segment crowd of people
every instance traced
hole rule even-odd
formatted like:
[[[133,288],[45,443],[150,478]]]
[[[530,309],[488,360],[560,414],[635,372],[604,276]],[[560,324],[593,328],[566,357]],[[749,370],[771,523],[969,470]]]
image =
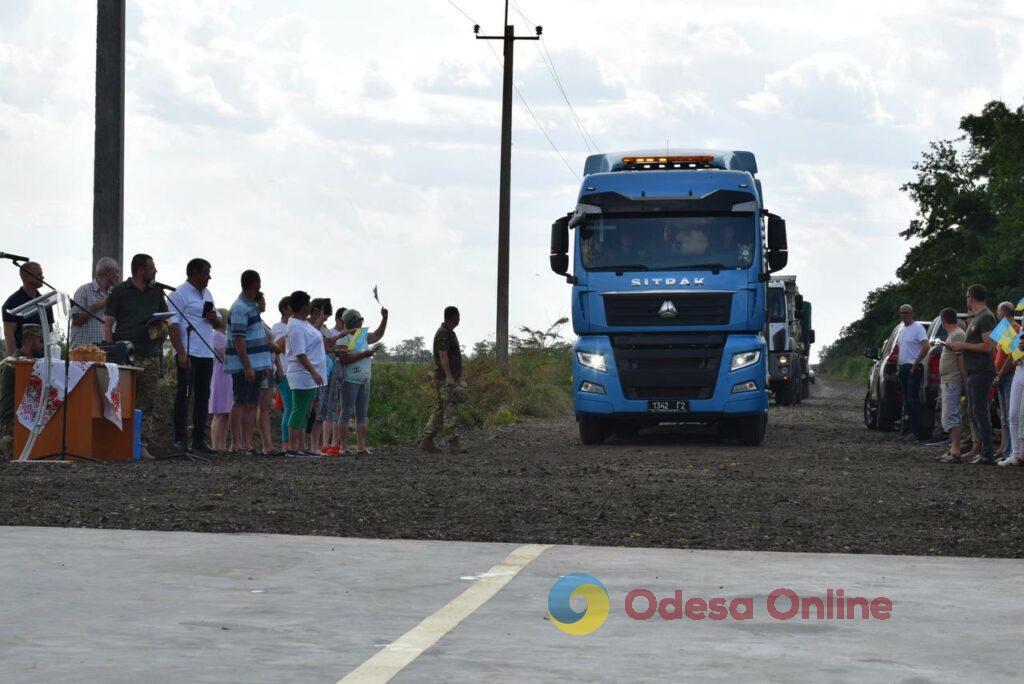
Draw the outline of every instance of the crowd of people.
[[[148,459],[155,442],[158,390],[171,374],[164,364],[174,363],[176,387],[173,409],[173,444],[157,446],[167,453],[213,454],[220,453],[308,456],[368,455],[368,421],[373,358],[387,330],[389,311],[381,306],[379,324],[371,331],[357,309],[332,306],[330,298],[311,298],[306,291],[296,290],[278,301],[279,320],[270,326],[263,319],[267,304],[259,273],[248,269],[240,275],[240,293],[229,309],[217,308],[209,289],[211,262],[198,257],[187,262],[184,283],[172,289],[158,283],[155,260],[147,254],[137,254],[131,259],[129,276],[122,282],[117,261],[106,257],[96,261],[93,280],[79,287],[73,297],[68,348],[130,341],[135,353],[135,402],[143,417],[143,457]],[[461,320],[457,307],[447,306],[433,342],[435,402],[418,446],[426,452],[440,452],[435,440],[447,438],[448,451],[463,454],[457,405],[467,399],[462,379],[461,349],[455,331]],[[41,264],[26,261],[20,268],[21,287],[2,304],[6,358],[42,358],[42,324],[37,315],[16,316],[8,311],[38,296],[45,283]],[[14,417],[13,374],[9,363],[0,364],[0,434],[9,457]],[[282,413],[279,427],[272,426],[275,403]],[[354,418],[355,450],[349,445]],[[169,339],[173,361],[163,352]],[[52,332],[52,309],[46,322]]]
[[[933,426],[923,424],[920,418],[920,390],[924,375],[924,365],[932,344],[923,325],[915,321],[913,307],[908,304],[901,306],[899,313],[903,325],[898,334],[898,379],[903,399],[902,431],[908,438],[931,444],[948,444],[948,448],[936,458],[943,462],[981,465],[1024,466],[1021,450],[1024,403],[1024,357],[1015,361],[1013,347],[1007,352],[992,335],[1003,320],[1015,336],[1021,327],[1014,319],[1016,307],[1012,302],[1001,302],[994,313],[988,306],[986,287],[976,284],[968,288],[966,294],[967,313],[962,319],[952,307],[940,311],[941,325],[946,334],[939,359],[941,421],[942,437],[932,438]],[[1000,420],[999,443],[994,440],[992,417],[994,407]],[[1024,351],[1024,340],[1012,342],[1020,351]],[[970,447],[963,444],[969,435]]]

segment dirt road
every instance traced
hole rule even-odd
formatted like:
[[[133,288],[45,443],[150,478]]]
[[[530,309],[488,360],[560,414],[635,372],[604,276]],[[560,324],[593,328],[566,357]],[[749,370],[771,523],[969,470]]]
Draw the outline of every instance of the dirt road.
[[[162,462],[121,465],[6,465],[0,468],[0,524],[240,532],[268,532],[390,538],[412,538],[763,550],[1024,557],[1024,469],[941,465],[932,459],[938,449],[906,445],[893,435],[870,432],[861,424],[860,387],[821,379],[811,399],[796,407],[772,408],[766,445],[758,449],[719,443],[701,437],[657,434],[585,448],[579,444],[572,418],[532,422],[477,433],[468,440],[472,453],[465,456],[427,456],[410,447],[383,448],[364,459],[217,458],[213,463]]]

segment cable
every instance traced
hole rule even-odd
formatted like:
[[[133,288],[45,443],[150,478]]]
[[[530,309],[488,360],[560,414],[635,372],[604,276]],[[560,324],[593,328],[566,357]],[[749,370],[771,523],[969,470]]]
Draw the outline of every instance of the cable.
[[[456,10],[472,23],[475,25],[478,23],[471,17],[464,10],[451,0],[447,0],[448,4],[452,6]]]
[[[577,180],[581,180],[581,178],[568,162],[563,154],[559,149],[545,129],[528,104],[524,96],[517,86],[513,82],[513,87],[522,104],[533,120],[535,124],[564,165]],[[503,60],[499,56],[491,43],[487,42],[488,46],[499,65],[503,65]]]
[[[541,58],[568,108],[572,118],[581,135],[588,150],[593,153],[598,151],[598,146],[583,124],[581,119],[572,104],[565,89],[542,36],[541,40],[537,41],[537,48]],[[510,0],[512,8],[532,27],[533,23],[524,13],[515,0]]]

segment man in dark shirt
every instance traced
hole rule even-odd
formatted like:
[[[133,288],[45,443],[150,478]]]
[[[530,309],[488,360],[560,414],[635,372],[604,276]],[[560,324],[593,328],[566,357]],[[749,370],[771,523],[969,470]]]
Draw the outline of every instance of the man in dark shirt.
[[[19,272],[23,285],[2,304],[2,314],[5,349],[5,355],[13,355],[23,344],[22,329],[25,323],[40,323],[38,313],[34,312],[24,317],[9,314],[8,311],[39,296],[39,288],[43,286],[43,271],[41,265],[35,262],[25,262]],[[47,310],[47,317],[48,331],[52,331],[53,320],[52,305]]]
[[[465,449],[461,444],[457,430],[460,420],[457,404],[462,403],[467,399],[465,389],[461,384],[462,368],[461,348],[454,330],[460,322],[460,311],[455,306],[447,306],[444,311],[444,321],[435,333],[433,344],[435,399],[431,414],[419,444],[420,449],[436,454],[439,450],[433,441],[439,432],[448,435],[448,451],[453,454],[465,453]]]
[[[128,341],[133,343],[136,353],[136,365],[140,368],[136,375],[136,408],[143,410],[143,456],[147,457],[149,453],[145,446],[146,438],[153,436],[155,402],[157,389],[161,376],[161,353],[166,332],[159,326],[150,326],[150,320],[155,313],[168,311],[162,290],[154,285],[157,270],[151,256],[137,253],[131,260],[131,277],[113,288],[107,300],[104,318],[104,340],[108,342],[117,341]]]
[[[986,304],[987,292],[983,285],[976,284],[968,287],[966,299],[968,310],[974,314],[973,319],[968,326],[965,342],[948,342],[948,346],[954,351],[961,352],[967,376],[967,391],[968,407],[971,420],[972,433],[980,446],[980,451],[970,464],[994,464],[989,400],[989,390],[996,374],[992,354],[996,342],[988,335],[996,326],[996,318]]]

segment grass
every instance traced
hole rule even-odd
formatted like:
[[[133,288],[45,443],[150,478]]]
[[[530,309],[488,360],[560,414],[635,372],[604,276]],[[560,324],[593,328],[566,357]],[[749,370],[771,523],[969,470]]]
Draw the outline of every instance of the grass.
[[[860,381],[866,381],[870,369],[873,361],[863,356],[849,356],[830,359],[817,365],[816,372],[845,380]]]
[[[463,378],[470,400],[459,407],[464,421],[471,426],[512,424],[528,417],[551,417],[570,413],[572,407],[571,384],[571,357],[568,348],[523,350],[512,354],[508,371],[504,372],[490,355],[482,355],[464,362]],[[430,363],[383,362],[374,365],[371,393],[369,424],[371,442],[378,444],[409,442],[417,438],[428,419],[435,396]]]

